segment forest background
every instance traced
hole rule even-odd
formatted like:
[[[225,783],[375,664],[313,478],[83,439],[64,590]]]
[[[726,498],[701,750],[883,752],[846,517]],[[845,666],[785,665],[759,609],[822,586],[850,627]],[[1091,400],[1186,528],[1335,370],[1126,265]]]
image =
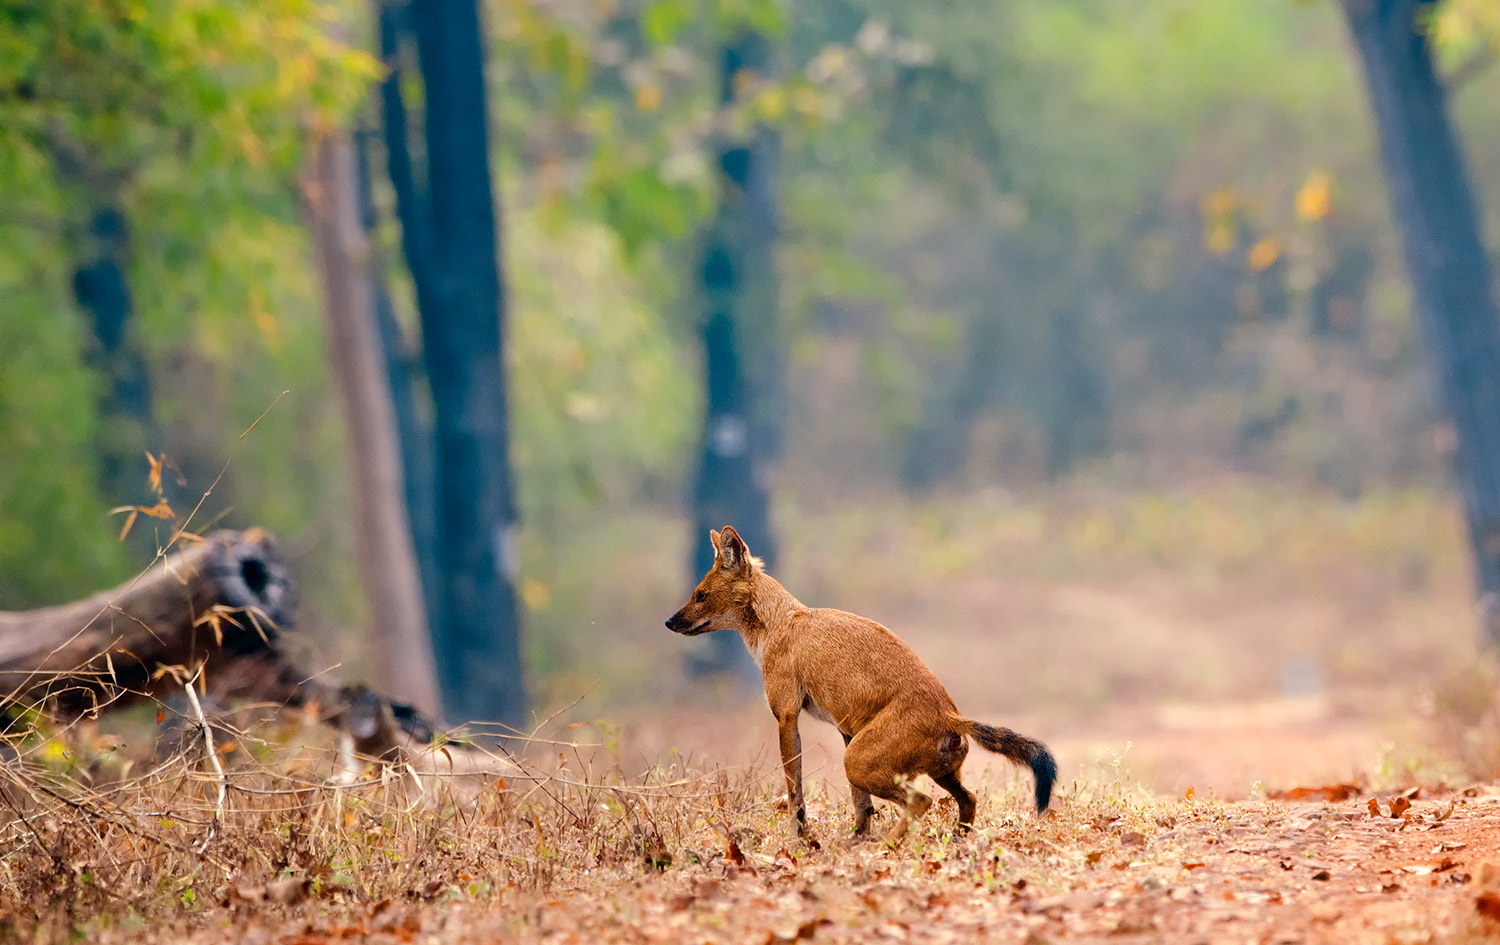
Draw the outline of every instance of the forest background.
[[[1390,683],[1485,702],[1470,676],[1480,641],[1451,469],[1458,436],[1445,419],[1417,321],[1362,77],[1339,4],[1300,2],[909,4],[873,0],[492,2],[483,6],[489,142],[506,301],[504,355],[517,525],[515,584],[525,668],[511,722],[541,717],[584,696],[583,716],[651,717],[660,706],[735,705],[734,661],[660,628],[702,569],[694,474],[716,434],[702,333],[730,139],[771,149],[773,272],[758,289],[773,314],[737,327],[753,391],[754,484],[768,496],[774,570],[806,601],[868,612],[912,638],[974,709],[1094,719],[1125,705],[1276,700],[1326,722]],[[382,18],[401,7],[285,0],[253,5],[72,0],[0,6],[0,193],[0,610],[68,600],[133,575],[210,489],[191,526],[263,524],[281,537],[303,593],[298,636],[320,664],[381,682],[382,663],[361,562],[356,491],[310,220],[320,205],[315,155],[345,136],[357,154],[376,293],[391,304],[384,339],[391,368],[421,374],[419,301],[390,167],[388,77],[411,51],[382,43]],[[1425,5],[1491,259],[1500,248],[1500,69],[1489,67],[1500,25],[1482,0]],[[723,62],[750,35],[765,53],[752,87],[730,87]],[[425,94],[410,62],[395,82],[416,114]],[[122,506],[156,509],[121,540]],[[160,495],[147,482],[154,462],[167,471]]]

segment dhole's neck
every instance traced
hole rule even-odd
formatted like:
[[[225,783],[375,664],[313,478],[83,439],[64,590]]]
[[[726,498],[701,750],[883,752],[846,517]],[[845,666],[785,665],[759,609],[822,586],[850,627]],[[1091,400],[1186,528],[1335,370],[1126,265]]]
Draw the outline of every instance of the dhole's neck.
[[[808,609],[775,579],[761,571],[756,571],[751,598],[752,620],[748,622],[743,633],[747,646],[758,663],[760,664],[765,644],[770,637],[781,630],[794,614]]]

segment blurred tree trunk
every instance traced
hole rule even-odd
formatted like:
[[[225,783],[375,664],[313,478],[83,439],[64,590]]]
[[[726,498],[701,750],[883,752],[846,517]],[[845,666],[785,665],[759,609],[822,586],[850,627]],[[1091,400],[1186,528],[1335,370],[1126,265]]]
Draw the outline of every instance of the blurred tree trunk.
[[[1045,438],[1044,469],[1049,479],[1058,480],[1072,472],[1082,463],[1104,453],[1108,439],[1108,405],[1103,381],[1096,363],[1090,356],[1086,334],[1086,300],[1080,292],[1052,317],[1047,328],[1044,350],[1052,382],[1042,392],[1040,419]]]
[[[782,364],[774,251],[778,223],[774,188],[780,141],[771,129],[756,125],[746,141],[724,140],[718,151],[720,194],[718,208],[704,235],[699,275],[705,367],[704,425],[693,492],[693,582],[697,581],[714,562],[707,531],[731,523],[742,535],[753,552],[774,568],[777,550],[769,515],[770,465],[780,448]],[[720,103],[727,109],[742,103],[758,77],[768,75],[772,50],[764,34],[746,29],[723,47]],[[709,635],[689,663],[696,673],[730,670],[753,677],[756,667],[735,635]]]
[[[1360,60],[1380,139],[1382,158],[1394,215],[1401,229],[1416,313],[1444,409],[1457,435],[1456,473],[1466,515],[1487,642],[1500,645],[1500,447],[1500,319],[1479,224],[1477,203],[1447,110],[1443,85],[1435,70],[1429,37],[1417,18],[1432,5],[1424,0],[1344,0],[1345,13]]]
[[[343,406],[353,484],[356,550],[373,632],[379,676],[385,689],[429,714],[438,711],[439,697],[411,534],[405,514],[405,498],[392,399],[380,353],[365,231],[360,218],[355,149],[346,135],[332,135],[317,144],[310,171],[308,197],[314,247],[324,292],[329,357]]]
[[[102,166],[97,156],[72,137],[64,122],[50,123],[46,135],[51,157],[61,177],[82,195],[91,213],[78,264],[71,275],[74,298],[89,317],[91,334],[84,358],[104,381],[97,401],[98,425],[96,440],[100,463],[98,487],[102,496],[117,504],[131,501],[142,493],[147,469],[144,453],[155,432],[153,394],[149,368],[137,334],[132,293],[127,277],[130,254],[130,228],[118,199],[128,180]],[[133,540],[144,543],[146,531]]]
[[[420,322],[423,312],[439,312],[442,304],[437,291],[438,280],[425,193],[419,190],[409,141],[410,129],[401,86],[404,76],[417,67],[410,25],[411,7],[405,0],[376,0],[380,54],[388,72],[379,93],[387,170],[395,195],[402,254],[412,278]],[[403,428],[403,454],[409,471],[423,473],[408,480],[412,508],[410,519],[426,588],[429,626],[441,690],[445,695],[445,710],[456,718],[460,709],[458,693],[464,685],[462,667],[446,656],[451,650],[451,623],[445,611],[447,596],[442,585],[437,514],[437,483],[435,430],[425,421],[420,426]],[[415,388],[427,379],[416,375],[421,362],[414,359],[412,372],[405,380]],[[401,404],[401,378],[391,375],[396,404]],[[387,359],[393,349],[389,327],[382,327],[382,338],[387,340]],[[424,492],[410,491],[415,485],[425,485]]]
[[[435,409],[435,556],[442,586],[434,644],[446,687],[448,713],[456,718],[522,724],[527,707],[515,582],[518,569],[517,528],[508,443],[508,414],[503,355],[505,298],[499,258],[498,224],[490,168],[482,32],[477,0],[416,0],[410,12],[424,88],[425,190],[419,190],[411,160],[398,57],[404,8],[381,7],[382,47],[393,70],[382,91],[388,160],[402,225],[403,246],[416,286],[425,361]]]
[[[116,504],[132,501],[143,490],[147,469],[144,454],[155,426],[149,369],[135,332],[132,294],[126,276],[130,235],[125,217],[116,207],[107,205],[95,210],[88,230],[92,259],[76,268],[72,280],[74,297],[90,317],[93,339],[88,359],[105,381],[98,406],[99,422],[100,491],[108,500]]]
[[[974,431],[985,406],[995,395],[1006,337],[1004,324],[998,312],[988,309],[969,318],[964,337],[963,350],[953,370],[946,377],[934,378],[932,383],[939,389],[925,407],[923,415],[902,446],[901,482],[904,488],[916,492],[923,492],[955,479],[962,473],[970,455]]]
[[[375,202],[369,156],[370,140],[379,132],[362,127],[355,140],[359,186],[360,217],[366,237],[372,248],[369,270],[377,331],[376,337],[390,389],[398,448],[403,474],[405,509],[415,549],[436,549],[435,516],[432,429],[417,407],[416,384],[426,382],[420,366],[420,345],[411,345],[399,321],[385,276],[387,262],[372,241],[380,220]],[[432,552],[414,554],[421,581],[429,638],[435,642],[431,628],[442,624],[438,609],[442,588]],[[440,676],[438,682],[439,693],[457,682]]]

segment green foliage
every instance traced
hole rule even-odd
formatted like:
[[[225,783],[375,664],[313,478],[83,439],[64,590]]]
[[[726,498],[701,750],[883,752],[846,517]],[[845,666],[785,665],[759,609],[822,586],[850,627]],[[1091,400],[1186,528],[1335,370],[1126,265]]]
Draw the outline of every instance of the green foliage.
[[[1500,53],[1500,7],[1486,0],[1443,0],[1431,14],[1429,27],[1443,56],[1458,63],[1487,49],[1491,58]]]
[[[76,357],[77,326],[65,299],[43,296],[9,271],[8,261],[0,261],[0,305],[7,313],[0,321],[0,348],[11,353],[0,375],[0,448],[5,454],[5,474],[0,477],[0,610],[62,600],[124,575],[124,562],[105,513],[108,505],[95,489],[97,466],[92,454],[94,379]]]
[[[1435,465],[1401,446],[1422,437],[1426,418],[1416,350],[1365,108],[1336,7],[1286,2],[1247,8],[1228,2],[1156,4],[1148,8],[1105,3],[927,6],[870,1],[802,5],[788,43],[838,119],[788,133],[788,286],[799,326],[825,329],[796,343],[808,365],[857,340],[868,364],[848,402],[879,406],[884,421],[862,433],[864,449],[882,445],[886,464],[902,456],[963,453],[964,443],[989,438],[972,476],[1027,481],[1056,445],[1085,423],[1108,424],[1114,451],[1160,449],[1150,431],[1171,426],[1207,452],[1222,450],[1238,431],[1260,431],[1290,402],[1293,419],[1255,450],[1273,467],[1351,490],[1390,475],[1431,476]],[[826,284],[829,261],[842,252],[844,272],[866,266],[880,275],[830,294],[798,280],[805,271]],[[1493,123],[1481,118],[1488,98],[1471,95],[1478,167],[1493,166]],[[978,398],[968,439],[934,444],[917,433],[955,428]],[[864,312],[830,333],[820,311]],[[830,384],[812,370],[799,381],[821,398]],[[808,422],[808,437],[847,436],[850,423],[835,430]],[[1391,416],[1401,416],[1403,436],[1378,433]],[[869,467],[866,453],[833,478]]]
[[[884,0],[491,1],[486,6],[506,249],[516,308],[511,334],[517,471],[528,527],[565,526],[601,508],[681,496],[682,465],[697,418],[698,362],[688,334],[691,243],[715,204],[714,144],[766,120],[782,131],[782,289],[796,405],[829,393],[838,416],[798,415],[789,468],[816,443],[815,470],[889,480],[916,435],[952,418],[968,362],[995,376],[978,409],[979,476],[1020,480],[1061,412],[1067,325],[1079,330],[1081,358],[1113,399],[1116,446],[1240,456],[1233,435],[1296,403],[1296,417],[1261,454],[1272,463],[1357,489],[1364,478],[1428,470],[1412,334],[1390,244],[1367,122],[1333,7],[1286,1],[1251,7],[1225,0],[1132,6],[1105,2],[922,5]],[[346,537],[340,422],[323,365],[321,316],[296,180],[308,134],[341,123],[366,99],[377,64],[336,37],[360,34],[364,4],[279,0],[245,6],[174,0],[0,1],[0,306],[0,349],[25,352],[0,370],[0,454],[12,458],[0,483],[0,608],[76,595],[126,570],[104,509],[142,497],[94,495],[97,381],[79,361],[87,339],[68,286],[92,209],[116,202],[129,220],[138,329],[154,370],[163,448],[188,472],[189,491],[207,489],[239,435],[284,389],[290,392],[252,434],[207,509],[342,547]],[[1353,252],[1373,258],[1362,331],[1340,348],[1309,336],[1312,289]],[[775,37],[778,70],[727,114],[718,103],[721,42],[742,27]],[[1488,0],[1444,0],[1432,23],[1451,69],[1495,40],[1495,14]],[[1458,101],[1472,111],[1477,179],[1493,188],[1499,148],[1483,92]],[[1326,206],[1313,217],[1298,205],[1317,180]],[[308,582],[342,588],[349,577],[331,566]]]
[[[709,214],[715,184],[707,158],[717,134],[743,133],[749,120],[783,120],[793,85],[762,77],[765,91],[738,114],[722,115],[719,106],[720,43],[740,29],[754,29],[775,37],[787,31],[787,14],[775,0],[718,0],[710,5],[688,0],[638,0],[616,4],[576,3],[544,6],[513,0],[495,4],[491,63],[498,76],[496,150],[522,166],[537,202],[565,214],[601,220],[620,234],[627,257],[633,261],[644,246],[679,242]]]
[[[697,367],[680,342],[669,336],[660,315],[641,299],[641,287],[625,266],[619,238],[599,224],[575,222],[544,227],[534,214],[513,211],[508,219],[514,300],[509,361],[515,400],[515,457],[525,521],[550,532],[600,504],[618,506],[652,491],[671,478],[674,458],[685,454],[696,402]]]
[[[342,123],[378,72],[373,58],[335,39],[339,17],[360,7],[301,0],[277,0],[245,6],[173,0],[61,0],[55,3],[0,2],[0,190],[8,195],[0,220],[0,296],[7,314],[0,328],[5,350],[24,353],[0,372],[0,453],[10,457],[0,490],[0,607],[17,607],[76,596],[122,576],[127,566],[105,510],[141,496],[95,495],[98,380],[80,363],[90,335],[69,291],[72,268],[82,262],[84,226],[100,206],[117,206],[130,226],[130,277],[138,331],[151,365],[161,441],[141,446],[168,452],[189,476],[188,490],[207,490],[238,434],[287,387],[303,425],[269,423],[239,465],[246,488],[236,491],[233,474],[214,502],[262,495],[252,513],[267,524],[305,523],[327,497],[318,490],[287,490],[285,468],[337,443],[336,419],[323,409],[321,354],[319,305],[310,280],[295,179],[310,130]]]
[[[693,21],[696,4],[690,0],[652,0],[642,5],[639,18],[642,33],[653,46],[663,46],[673,44]]]

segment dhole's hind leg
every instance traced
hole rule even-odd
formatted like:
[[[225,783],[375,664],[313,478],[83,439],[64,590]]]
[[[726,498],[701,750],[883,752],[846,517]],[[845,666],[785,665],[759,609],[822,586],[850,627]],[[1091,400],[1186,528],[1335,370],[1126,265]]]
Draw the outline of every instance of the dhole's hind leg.
[[[950,793],[958,804],[958,823],[953,835],[961,836],[967,833],[973,825],[977,805],[973,794],[962,785],[956,770],[947,774],[934,777],[934,781]]]
[[[911,821],[918,819],[930,808],[932,801],[928,796],[898,782],[898,774],[886,760],[889,753],[877,740],[879,736],[867,727],[847,745],[845,757],[845,767],[852,791],[881,798],[904,807],[904,816],[885,836],[886,842],[895,843],[904,838]],[[867,815],[863,820],[867,828]]]
[[[853,832],[855,836],[862,837],[868,834],[869,824],[874,812],[873,802],[869,792],[857,786],[851,781],[850,785],[855,817]],[[843,733],[843,739],[847,750],[852,736]]]

